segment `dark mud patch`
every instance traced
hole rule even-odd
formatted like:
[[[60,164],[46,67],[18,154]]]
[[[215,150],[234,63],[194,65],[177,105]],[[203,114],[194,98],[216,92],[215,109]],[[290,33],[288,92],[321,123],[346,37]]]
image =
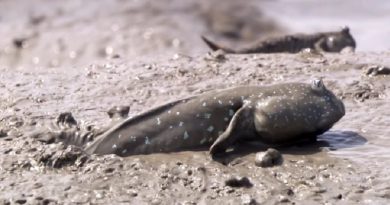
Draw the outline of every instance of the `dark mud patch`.
[[[236,188],[244,187],[245,188],[249,188],[253,187],[253,185],[247,177],[230,177],[229,179],[225,180],[225,185],[228,186]]]
[[[81,167],[87,161],[89,157],[83,153],[83,151],[81,148],[72,146],[67,146],[65,149],[65,146],[61,144],[52,144],[54,145],[50,145],[45,149],[40,152],[36,153],[36,155],[32,156],[33,160],[37,163],[38,166],[45,166],[55,168],[62,168],[66,166],[72,166]]]
[[[379,65],[367,65],[363,67],[363,74],[370,77],[379,76],[381,76],[390,75],[390,68],[385,66]]]

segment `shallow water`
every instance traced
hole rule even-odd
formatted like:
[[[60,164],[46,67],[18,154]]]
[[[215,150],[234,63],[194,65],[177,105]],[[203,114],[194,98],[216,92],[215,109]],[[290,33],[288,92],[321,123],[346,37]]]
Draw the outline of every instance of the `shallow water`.
[[[388,176],[388,170],[390,163],[390,104],[384,102],[380,103],[374,103],[368,108],[363,108],[357,104],[353,105],[348,105],[352,111],[344,117],[340,124],[335,127],[351,131],[356,131],[368,141],[361,146],[357,146],[339,149],[331,152],[330,153],[342,158],[347,158],[357,162],[362,166],[364,166],[370,170],[374,174],[380,174],[383,176]],[[336,146],[343,146],[344,141],[339,141]],[[358,143],[356,139],[353,143]],[[349,137],[344,139],[349,140]]]

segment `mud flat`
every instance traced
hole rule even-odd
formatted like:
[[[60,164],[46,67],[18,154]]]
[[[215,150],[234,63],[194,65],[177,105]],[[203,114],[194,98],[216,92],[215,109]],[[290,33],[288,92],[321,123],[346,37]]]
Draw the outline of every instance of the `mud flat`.
[[[255,55],[227,55],[207,54],[208,49],[198,36],[204,34],[223,39],[233,45],[243,43],[284,31],[283,27],[264,17],[259,0],[237,5],[234,1],[183,1],[179,0],[141,1],[103,0],[98,4],[92,1],[0,0],[0,109],[0,204],[387,204],[390,200],[389,176],[387,172],[390,162],[390,105],[389,76],[380,66],[390,67],[390,52],[363,52],[372,44],[358,35],[357,54],[315,54],[311,53]],[[130,116],[163,103],[212,90],[241,85],[266,85],[283,82],[307,82],[320,76],[328,88],[334,91],[345,102],[347,114],[330,130],[320,137],[317,143],[280,149],[284,159],[280,166],[262,168],[255,166],[255,153],[266,149],[255,144],[242,145],[221,163],[212,161],[206,150],[122,158],[114,156],[87,156],[77,147],[65,147],[50,140],[39,141],[31,137],[31,131],[50,125],[60,113],[71,112],[81,125],[103,126],[109,123],[107,112],[111,107],[121,105],[130,106]],[[338,28],[324,26],[319,20],[317,28],[333,30]],[[383,49],[386,45],[374,46],[381,42],[378,37],[372,49]]]
[[[206,53],[197,57],[179,56],[165,59],[132,61],[120,59],[109,60],[79,69],[52,69],[24,70],[2,69],[1,82],[1,134],[0,143],[1,161],[0,196],[4,203],[51,203],[66,204],[81,203],[166,204],[253,204],[257,203],[276,204],[346,203],[381,204],[389,200],[388,176],[385,170],[388,166],[389,106],[389,75],[369,76],[365,74],[371,65],[388,65],[389,53],[326,54],[322,55],[302,53],[298,54],[248,55],[226,55],[222,60]],[[59,144],[37,141],[29,137],[30,131],[51,122],[60,112],[71,111],[79,122],[100,125],[108,123],[107,110],[114,105],[130,105],[130,115],[171,100],[211,90],[240,85],[265,85],[282,82],[308,81],[315,77],[322,77],[326,86],[345,100],[347,115],[331,130],[322,135],[317,143],[281,149],[285,161],[281,166],[262,168],[255,166],[255,150],[251,144],[252,152],[234,152],[223,164],[212,161],[206,151],[159,154],[121,158],[114,156],[86,156],[79,150],[73,147],[65,148]],[[227,186],[226,181],[238,179],[238,186]],[[241,177],[247,177],[247,183],[239,184]]]

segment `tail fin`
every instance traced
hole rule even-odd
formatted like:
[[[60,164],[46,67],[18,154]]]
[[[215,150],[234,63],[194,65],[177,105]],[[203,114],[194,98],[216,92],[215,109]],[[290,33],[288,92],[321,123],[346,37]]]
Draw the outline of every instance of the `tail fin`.
[[[226,52],[227,53],[237,53],[234,50],[227,48],[223,46],[221,46],[215,43],[208,39],[204,36],[201,36],[202,40],[214,51],[215,51],[220,49]]]

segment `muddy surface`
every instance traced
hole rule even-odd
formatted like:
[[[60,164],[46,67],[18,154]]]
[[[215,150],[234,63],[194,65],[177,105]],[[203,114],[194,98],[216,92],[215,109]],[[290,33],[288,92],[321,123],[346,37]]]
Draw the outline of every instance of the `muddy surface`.
[[[283,32],[283,27],[264,17],[258,5],[243,5],[237,7],[234,3],[227,3],[215,10],[216,1],[158,1],[102,1],[100,5],[82,1],[67,1],[63,4],[45,0],[23,2],[4,0],[0,2],[0,46],[0,91],[0,204],[260,204],[387,204],[390,200],[389,176],[387,172],[389,165],[390,75],[384,74],[367,75],[367,69],[378,67],[390,67],[390,52],[375,53],[365,52],[334,54],[312,54],[308,53],[290,54],[238,55],[208,54],[206,46],[202,44],[199,34],[207,33],[233,43],[250,41],[260,36]],[[33,131],[42,127],[48,127],[60,113],[71,112],[81,125],[105,126],[110,123],[107,111],[114,106],[130,106],[130,117],[149,108],[177,99],[211,90],[241,85],[265,85],[283,82],[308,82],[315,77],[323,78],[325,85],[343,99],[346,106],[346,116],[314,144],[303,144],[285,148],[276,148],[282,153],[283,161],[280,165],[263,168],[255,165],[256,152],[267,150],[255,144],[243,144],[220,163],[212,161],[206,150],[165,154],[156,154],[123,158],[111,155],[103,156],[87,156],[77,147],[67,147],[51,141],[38,141],[30,136]],[[236,17],[226,23],[226,12],[238,7],[245,12],[237,12]],[[253,21],[245,21],[250,12],[256,16]]]

